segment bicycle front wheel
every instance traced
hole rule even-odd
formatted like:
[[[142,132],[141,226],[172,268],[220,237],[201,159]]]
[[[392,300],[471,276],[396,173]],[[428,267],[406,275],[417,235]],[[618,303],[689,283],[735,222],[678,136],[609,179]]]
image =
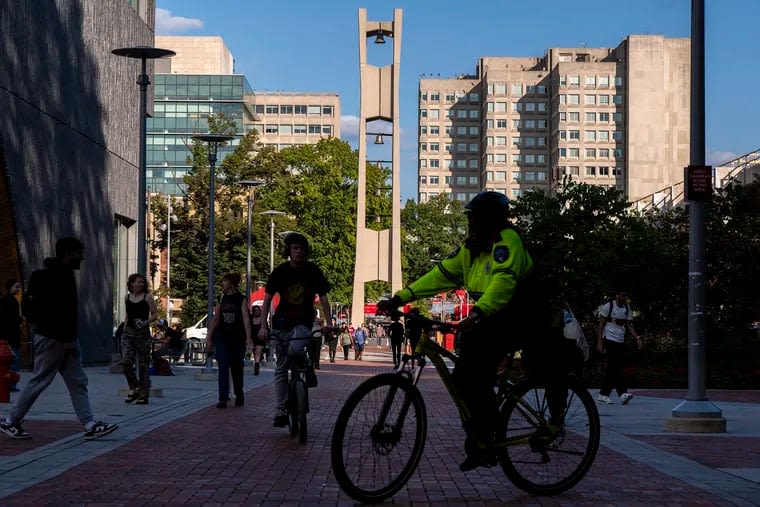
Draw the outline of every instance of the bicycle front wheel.
[[[307,424],[308,402],[307,385],[302,381],[297,382],[295,387],[297,412],[298,418],[298,437],[299,443],[304,444],[307,442]]]
[[[299,419],[298,392],[298,386],[303,384],[301,381],[295,380],[291,380],[289,387],[288,400],[287,404],[288,408],[288,421],[290,429],[290,436],[294,438],[298,435],[300,430],[299,425],[300,420]]]
[[[375,376],[362,383],[348,398],[339,415],[332,437],[331,456],[333,471],[339,486],[354,500],[366,503],[378,502],[391,497],[405,485],[416,468],[422,455],[426,433],[426,411],[420,391],[405,377],[394,372]]]
[[[500,463],[505,473],[515,486],[533,495],[556,495],[570,489],[584,477],[593,463],[598,449],[600,437],[600,425],[598,412],[592,396],[587,389],[572,381],[568,387],[547,387],[543,384],[527,381],[515,386],[500,412],[500,425],[497,442],[501,441],[500,449]]]

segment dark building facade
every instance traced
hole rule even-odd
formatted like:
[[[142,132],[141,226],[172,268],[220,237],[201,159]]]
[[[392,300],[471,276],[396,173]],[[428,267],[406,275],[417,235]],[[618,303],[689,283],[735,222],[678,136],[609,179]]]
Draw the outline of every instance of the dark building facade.
[[[19,278],[26,286],[32,271],[41,267],[45,257],[53,256],[56,239],[63,236],[80,237],[85,245],[85,259],[78,275],[80,335],[85,363],[104,362],[115,348],[112,339],[114,325],[121,315],[127,275],[136,267],[136,236],[139,128],[138,120],[139,90],[136,83],[140,62],[112,55],[113,48],[153,44],[155,0],[6,0],[0,3],[0,279]],[[22,348],[25,364],[30,350]]]

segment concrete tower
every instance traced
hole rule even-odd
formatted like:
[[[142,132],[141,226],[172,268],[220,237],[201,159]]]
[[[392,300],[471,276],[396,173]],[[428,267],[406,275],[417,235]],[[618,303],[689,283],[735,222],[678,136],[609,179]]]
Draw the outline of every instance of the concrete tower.
[[[364,310],[365,282],[378,280],[390,282],[393,292],[401,289],[400,205],[400,137],[399,114],[399,76],[402,26],[402,9],[394,9],[393,21],[368,21],[366,9],[360,8],[359,13],[360,98],[357,218],[355,268],[351,322],[354,327],[364,322]],[[376,231],[366,227],[366,188],[367,138],[367,123],[380,120],[391,124],[391,134],[384,133],[391,141],[391,159],[382,162],[391,164],[392,174],[392,218],[391,229]],[[378,43],[377,36],[382,40],[389,38],[393,45],[393,62],[389,65],[380,67],[366,63],[368,38]]]

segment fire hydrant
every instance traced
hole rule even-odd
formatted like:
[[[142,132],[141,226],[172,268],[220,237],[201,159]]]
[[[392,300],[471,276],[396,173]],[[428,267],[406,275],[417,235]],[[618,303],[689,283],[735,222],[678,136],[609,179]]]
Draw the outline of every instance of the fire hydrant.
[[[15,355],[13,351],[5,340],[0,340],[0,403],[6,403],[10,402],[10,387],[21,379],[19,374],[11,369]]]

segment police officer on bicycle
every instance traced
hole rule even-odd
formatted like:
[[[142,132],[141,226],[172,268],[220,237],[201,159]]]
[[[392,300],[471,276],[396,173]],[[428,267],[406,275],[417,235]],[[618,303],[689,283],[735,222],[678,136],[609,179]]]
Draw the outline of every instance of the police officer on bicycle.
[[[288,357],[282,347],[282,339],[297,325],[307,326],[310,331],[314,321],[314,296],[318,295],[326,323],[332,321],[330,306],[327,296],[330,286],[321,269],[315,264],[307,260],[309,252],[309,245],[306,237],[298,233],[290,233],[284,239],[286,256],[290,259],[276,267],[268,277],[262,309],[262,315],[268,315],[273,296],[279,293],[280,300],[270,323],[262,324],[259,334],[259,339],[266,340],[268,335],[275,342],[276,362],[274,377],[276,403],[273,426],[282,427],[287,425],[288,372],[290,367]]]
[[[448,290],[465,288],[476,302],[470,313],[459,325],[462,336],[458,362],[453,375],[455,387],[471,411],[472,424],[464,428],[467,434],[465,444],[466,458],[460,465],[461,471],[469,471],[481,466],[494,466],[497,462],[493,441],[497,412],[494,391],[498,365],[508,353],[522,348],[529,331],[533,336],[545,320],[544,307],[531,279],[533,262],[519,234],[508,220],[509,200],[504,194],[486,190],[474,197],[465,207],[468,220],[468,235],[465,242],[423,276],[398,292],[383,307],[397,307],[414,300],[432,296]]]

